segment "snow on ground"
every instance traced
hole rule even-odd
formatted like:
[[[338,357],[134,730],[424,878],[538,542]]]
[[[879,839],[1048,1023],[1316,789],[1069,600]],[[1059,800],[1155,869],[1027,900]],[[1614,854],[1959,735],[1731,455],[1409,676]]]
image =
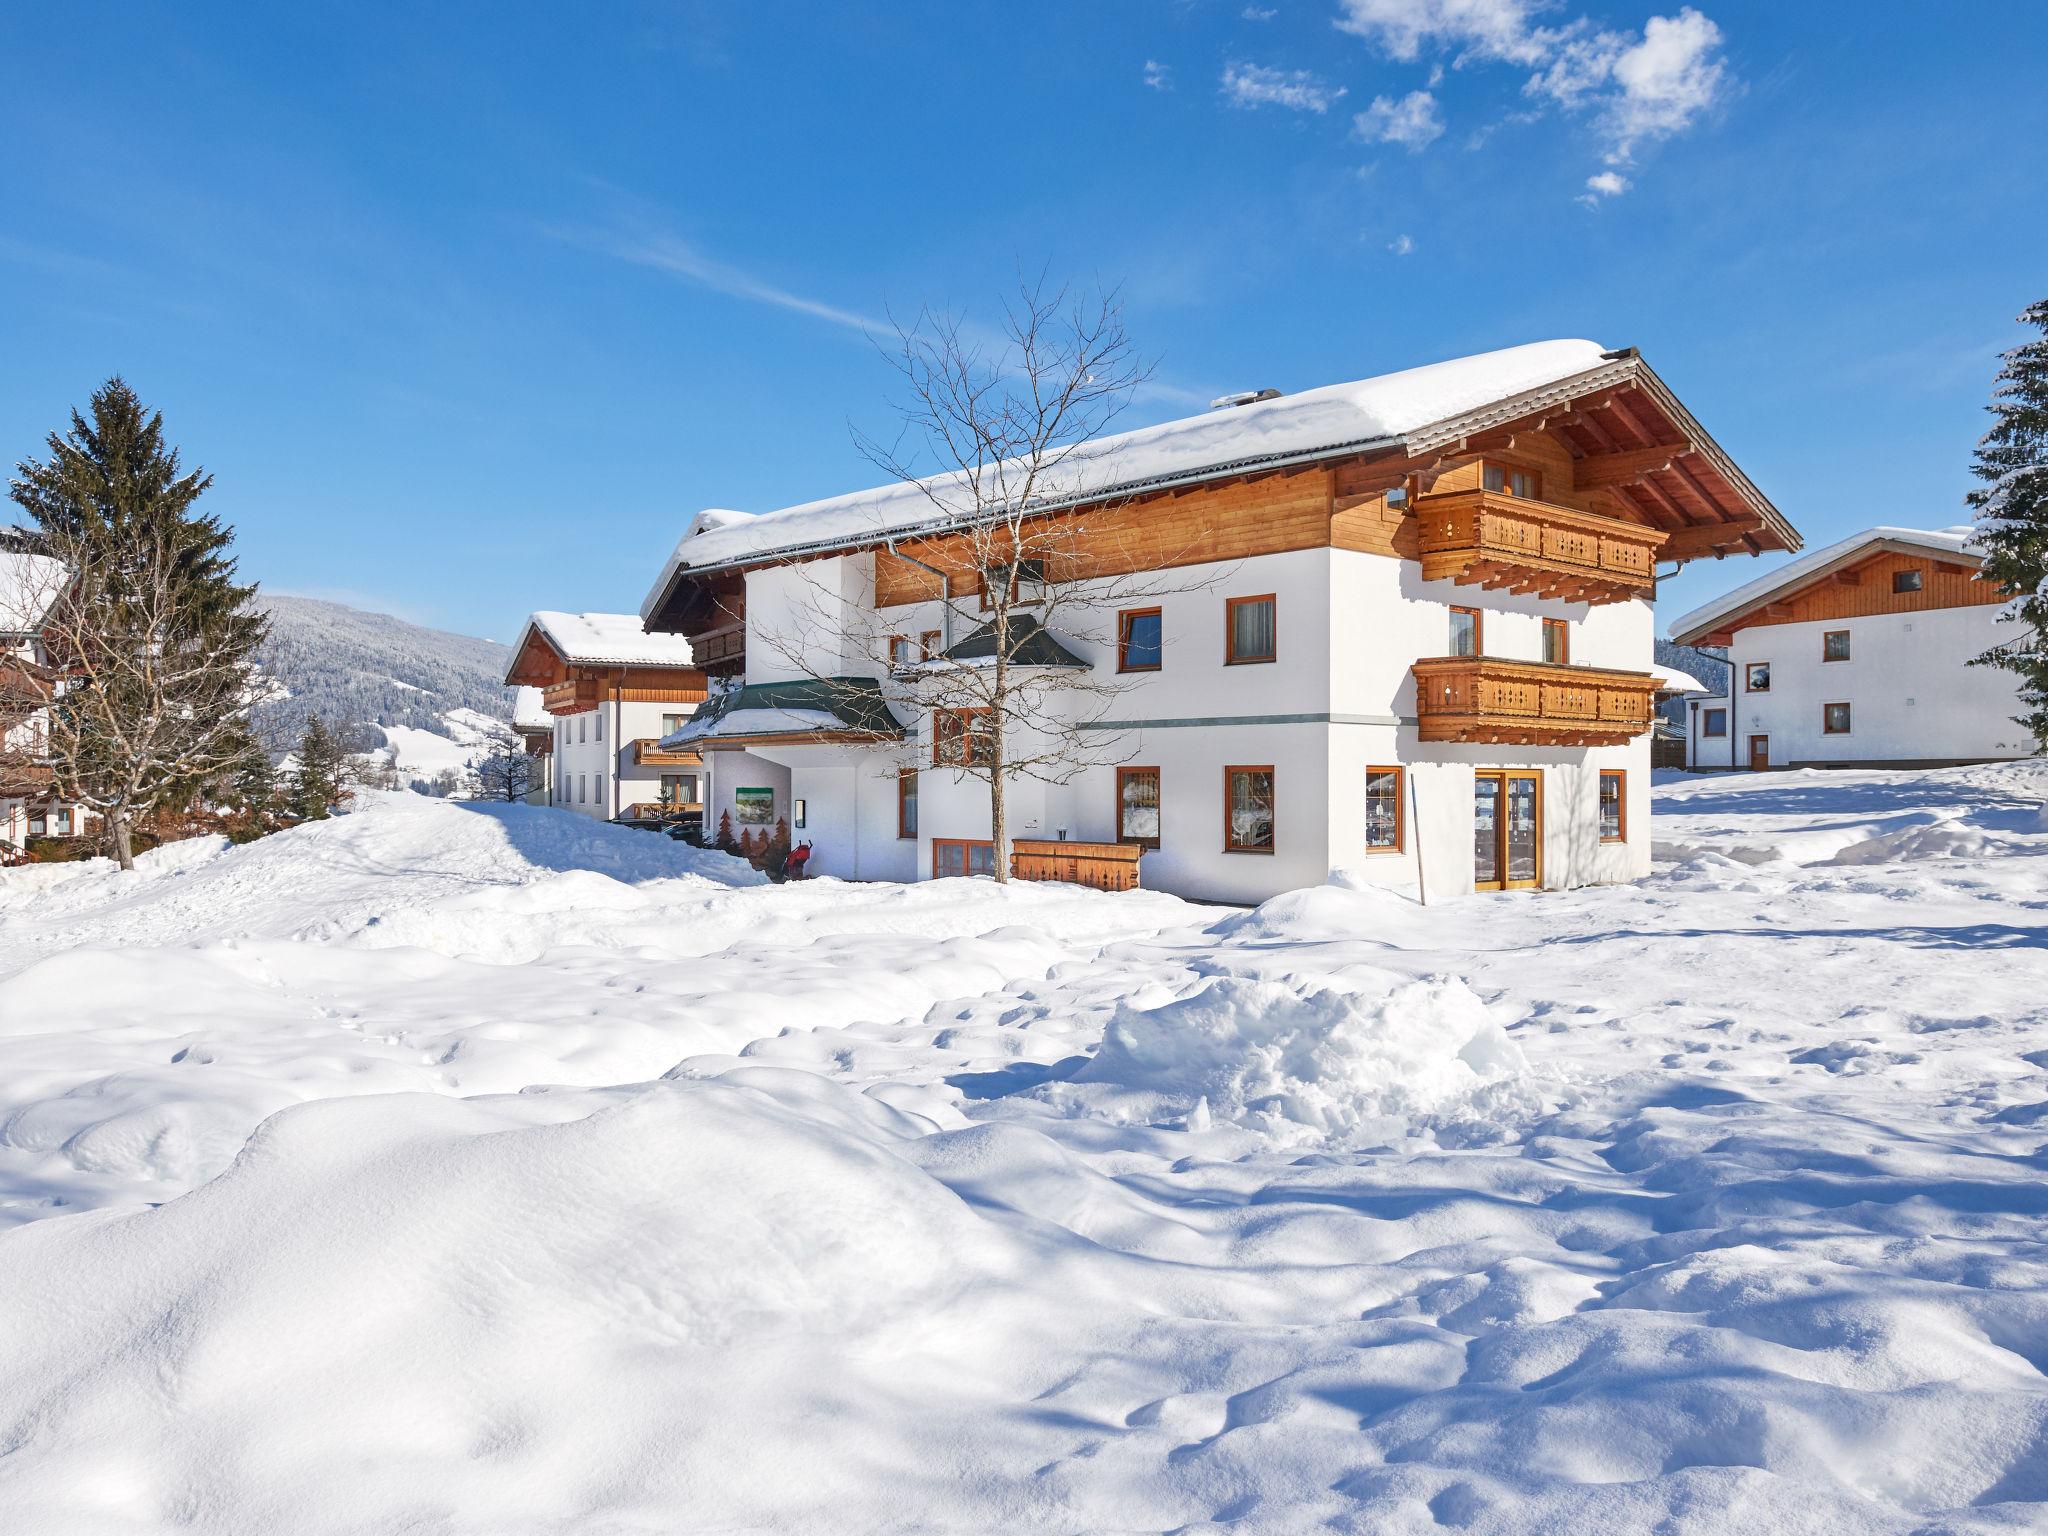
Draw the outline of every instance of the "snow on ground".
[[[1659,874],[1638,888],[1478,897],[1431,907],[1333,883],[1238,912],[1042,885],[766,886],[742,864],[554,811],[377,796],[362,813],[246,846],[174,845],[125,878],[101,865],[0,872],[0,1530],[30,1532],[889,1530],[991,1531],[2010,1532],[2048,1525],[2048,818],[2048,766],[1671,779],[1658,784]]]

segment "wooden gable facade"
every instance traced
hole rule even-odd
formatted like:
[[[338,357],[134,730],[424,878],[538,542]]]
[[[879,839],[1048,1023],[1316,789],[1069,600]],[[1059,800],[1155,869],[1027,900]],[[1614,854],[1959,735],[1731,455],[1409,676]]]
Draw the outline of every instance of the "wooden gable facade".
[[[706,675],[701,668],[654,665],[610,665],[569,661],[538,627],[529,626],[506,680],[508,685],[540,688],[543,708],[551,715],[579,714],[614,701],[696,705],[708,698]]]
[[[1682,644],[1728,646],[1738,630],[1759,626],[1899,614],[1951,608],[2002,604],[2008,596],[2000,587],[1978,578],[1979,563],[1973,558],[1896,540],[1876,539],[1852,551],[1841,560],[1785,586],[1762,593],[1750,605],[1678,638]],[[1917,585],[1902,584],[1900,577],[1917,577]]]

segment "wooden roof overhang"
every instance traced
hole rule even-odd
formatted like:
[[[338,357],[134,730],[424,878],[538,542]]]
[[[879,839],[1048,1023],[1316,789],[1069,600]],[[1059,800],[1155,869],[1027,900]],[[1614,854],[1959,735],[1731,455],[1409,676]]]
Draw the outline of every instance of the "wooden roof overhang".
[[[1906,555],[1925,562],[1937,570],[1959,574],[1980,570],[1981,559],[1963,551],[1941,551],[1905,539],[1877,538],[1866,541],[1823,566],[1800,573],[1754,594],[1747,602],[1673,637],[1675,645],[1730,646],[1736,631],[1754,624],[1785,621],[1793,617],[1791,603],[1806,594],[1829,585],[1855,586],[1861,582],[1863,568],[1892,555]]]
[[[529,622],[524,630],[505,678],[506,686],[531,686],[544,689],[567,680],[569,675],[567,661],[535,624]]]
[[[1801,549],[1800,535],[1632,347],[1607,353],[1602,367],[1481,406],[1401,436],[1364,440],[1222,464],[1048,501],[1030,514],[1047,516],[1348,464],[1369,468],[1359,486],[1390,489],[1447,462],[1491,451],[1510,451],[1517,435],[1548,433],[1561,442],[1573,459],[1577,486],[1608,490],[1631,519],[1668,534],[1659,558],[1681,564],[1700,557]],[[928,523],[799,542],[697,567],[681,562],[645,616],[648,629],[690,634],[741,614],[746,571],[909,543],[961,531],[958,518],[936,518]],[[1006,514],[991,508],[990,521]]]

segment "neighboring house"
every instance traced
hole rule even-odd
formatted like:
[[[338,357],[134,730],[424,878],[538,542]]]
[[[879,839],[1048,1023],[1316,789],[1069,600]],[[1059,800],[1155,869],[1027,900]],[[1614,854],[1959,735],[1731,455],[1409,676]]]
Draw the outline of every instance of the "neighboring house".
[[[540,689],[540,707],[549,727],[550,803],[604,820],[645,820],[701,808],[701,762],[695,750],[672,752],[659,748],[661,738],[678,730],[706,697],[705,673],[693,663],[690,643],[680,636],[645,633],[635,615],[535,612],[524,627],[506,677],[507,685]]]
[[[1688,701],[1688,767],[1701,769],[1959,764],[2031,756],[2036,744],[2013,717],[2021,710],[2015,673],[1967,663],[2013,637],[2013,627],[1997,621],[2006,594],[1979,578],[1980,558],[1970,550],[1968,527],[1932,531],[1880,526],[1801,558],[1674,621],[1673,638],[1680,644],[1723,646],[1731,666],[1727,692]]]
[[[545,805],[553,803],[553,748],[556,731],[555,719],[545,711],[540,687],[523,685],[515,688],[513,729],[523,749],[533,760],[530,786],[523,798],[527,803]]]
[[[65,588],[65,567],[58,561],[31,551],[14,536],[0,544],[0,848],[19,852],[30,838],[80,836],[86,829],[88,812],[54,797],[48,756],[49,722],[47,708],[25,708],[25,701],[45,697],[55,678],[45,624]]]
[[[1248,403],[1106,439],[1070,460],[1056,492],[1033,508],[1105,531],[1078,551],[1063,579],[1106,583],[1132,571],[1169,570],[1161,597],[1123,612],[1102,636],[1035,633],[1038,664],[1082,666],[1125,689],[1073,727],[1111,732],[1116,760],[1083,767],[1069,783],[1010,782],[1010,834],[1020,840],[1142,846],[1143,883],[1193,897],[1250,902],[1348,870],[1361,880],[1431,893],[1626,880],[1647,872],[1656,563],[1798,547],[1798,535],[1635,352],[1564,340]],[[705,751],[708,820],[767,826],[781,819],[815,846],[812,871],[852,878],[914,879],[991,867],[987,784],[955,766],[974,746],[972,722],[936,719],[919,701],[921,668],[974,663],[952,610],[981,587],[947,568],[959,524],[936,509],[959,481],[943,476],[763,514],[701,513],[688,527],[641,609],[649,630],[687,635],[705,672],[736,684],[668,740]],[[879,656],[853,641],[879,621],[894,636]]]

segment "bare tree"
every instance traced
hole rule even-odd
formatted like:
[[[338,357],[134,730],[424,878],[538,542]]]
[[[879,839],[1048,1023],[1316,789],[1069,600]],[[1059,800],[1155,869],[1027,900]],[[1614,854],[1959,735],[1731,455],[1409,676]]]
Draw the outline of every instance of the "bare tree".
[[[1118,614],[1167,594],[1213,585],[1216,575],[1186,579],[1181,569],[1203,558],[1205,527],[1137,517],[1132,499],[1108,492],[1118,477],[1116,443],[1101,440],[1150,372],[1134,353],[1116,292],[1080,299],[1040,283],[1022,283],[989,342],[954,317],[926,311],[899,332],[888,357],[902,379],[901,431],[888,443],[856,431],[856,443],[869,460],[929,506],[915,537],[896,538],[878,524],[877,568],[908,569],[923,600],[940,602],[944,624],[937,638],[896,634],[878,604],[851,605],[813,579],[787,630],[761,636],[790,665],[826,688],[841,680],[830,656],[881,659],[911,703],[934,720],[934,763],[987,784],[996,880],[1011,876],[1008,788],[1021,778],[1056,784],[1121,758],[1125,740],[1105,719],[1112,703],[1139,680],[1087,664],[1060,637],[1106,653],[1128,639],[1116,632]]]
[[[521,802],[538,784],[536,761],[519,742],[500,739],[494,742],[488,755],[477,762],[478,798],[511,802]]]

